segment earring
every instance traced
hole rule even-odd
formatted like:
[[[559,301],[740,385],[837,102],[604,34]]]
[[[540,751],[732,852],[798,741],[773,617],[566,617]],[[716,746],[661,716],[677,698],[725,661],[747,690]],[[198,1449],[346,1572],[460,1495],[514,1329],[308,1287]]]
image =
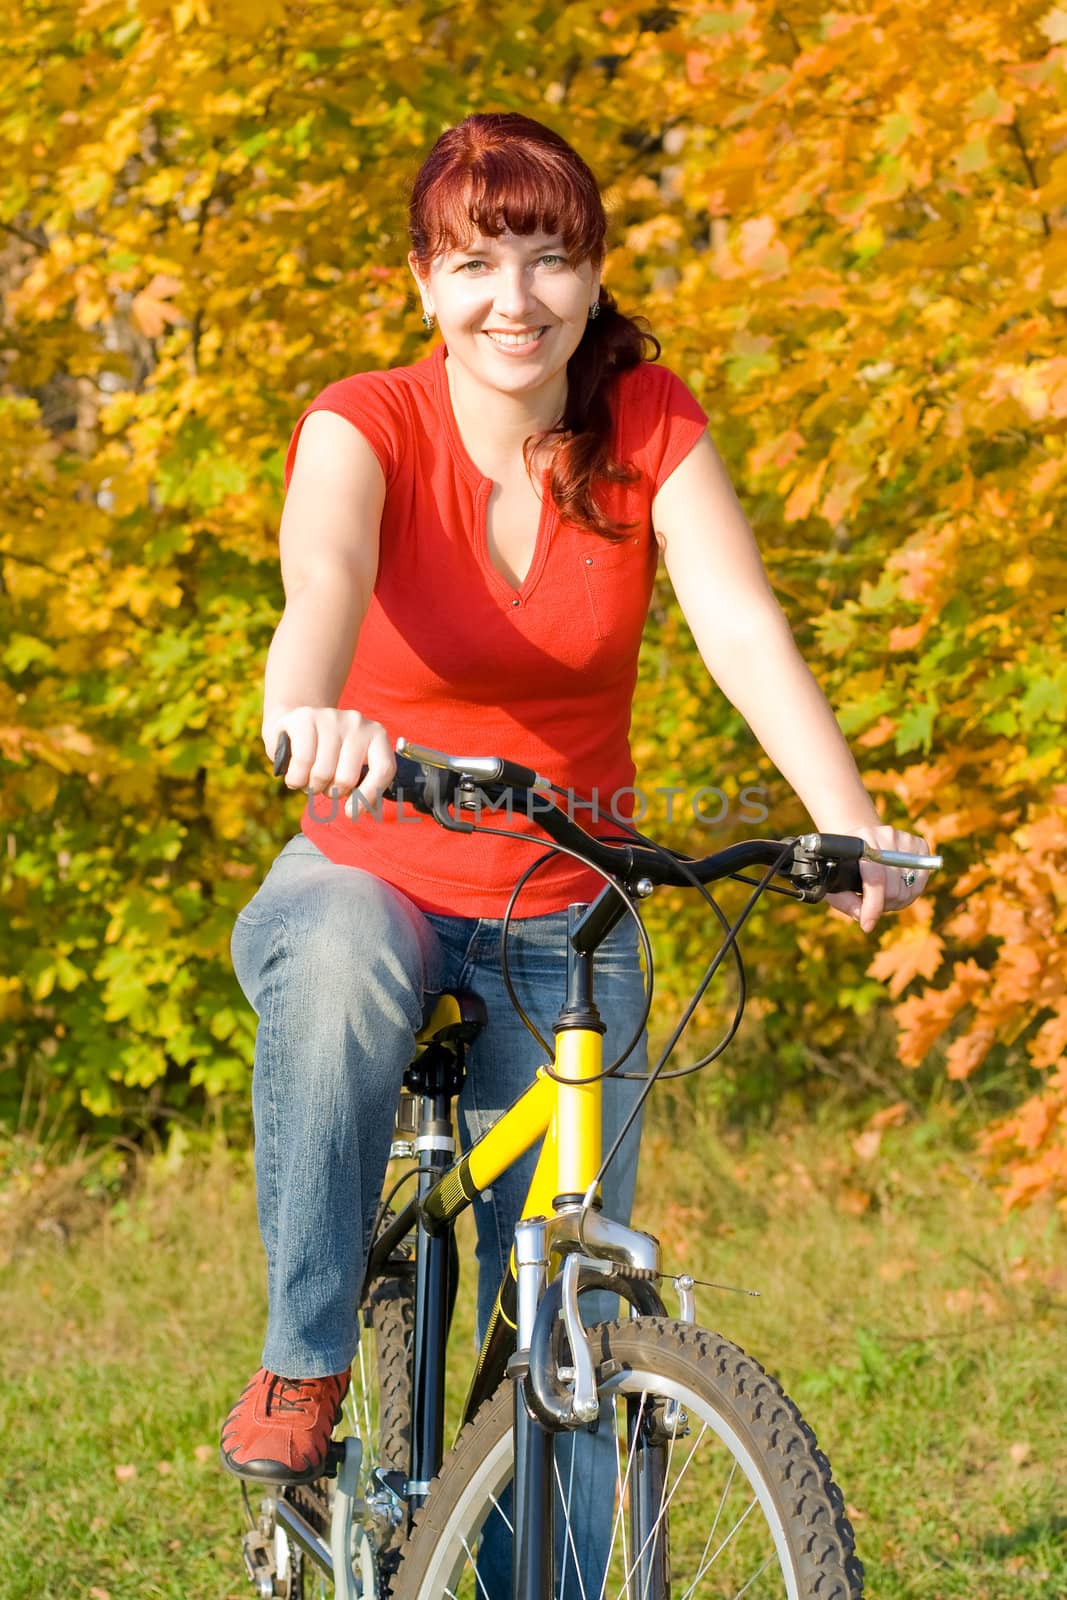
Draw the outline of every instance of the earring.
[[[588,315],[588,320],[593,321],[599,316],[601,308],[599,301],[598,301],[589,308]]]
[[[422,317],[422,322],[427,330],[432,329],[434,322],[434,317],[433,313],[424,310]]]

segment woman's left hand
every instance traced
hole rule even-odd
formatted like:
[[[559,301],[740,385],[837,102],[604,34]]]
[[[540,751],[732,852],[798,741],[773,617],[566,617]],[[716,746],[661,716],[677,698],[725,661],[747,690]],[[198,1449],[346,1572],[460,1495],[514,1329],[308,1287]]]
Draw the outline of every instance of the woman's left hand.
[[[930,872],[915,869],[913,882],[905,883],[905,872],[911,870],[882,865],[863,859],[859,865],[863,887],[862,896],[854,892],[843,892],[827,895],[825,903],[857,921],[865,933],[871,932],[883,911],[900,911],[913,902],[925,889]],[[923,838],[883,824],[875,826],[828,828],[822,831],[852,834],[879,848],[926,854],[931,853],[930,846]]]

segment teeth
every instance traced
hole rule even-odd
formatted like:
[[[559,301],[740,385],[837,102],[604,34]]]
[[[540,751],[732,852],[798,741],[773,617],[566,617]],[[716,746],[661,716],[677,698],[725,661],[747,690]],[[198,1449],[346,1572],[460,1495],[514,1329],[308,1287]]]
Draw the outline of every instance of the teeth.
[[[516,347],[537,341],[545,330],[541,328],[522,334],[507,334],[489,333],[488,336],[493,342],[510,347]]]

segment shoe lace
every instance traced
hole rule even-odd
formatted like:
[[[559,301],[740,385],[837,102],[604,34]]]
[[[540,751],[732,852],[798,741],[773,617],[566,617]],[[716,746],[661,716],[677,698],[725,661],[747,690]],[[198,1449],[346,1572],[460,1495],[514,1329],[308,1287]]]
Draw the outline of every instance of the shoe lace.
[[[283,1412],[287,1411],[305,1413],[314,1398],[314,1389],[321,1380],[314,1379],[292,1380],[273,1374],[268,1396],[268,1408],[276,1412]]]

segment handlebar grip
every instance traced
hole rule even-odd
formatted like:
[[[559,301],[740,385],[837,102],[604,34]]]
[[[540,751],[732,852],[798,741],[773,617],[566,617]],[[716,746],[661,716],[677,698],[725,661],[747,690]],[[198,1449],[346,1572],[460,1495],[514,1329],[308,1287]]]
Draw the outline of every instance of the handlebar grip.
[[[852,892],[861,893],[863,886],[858,859],[846,859],[833,862],[827,876],[827,893]]]
[[[406,800],[422,809],[427,809],[423,792],[424,774],[419,764],[401,754],[397,758],[395,777],[384,792],[384,798],[394,802]],[[273,763],[273,776],[285,777],[292,755],[291,739],[284,729],[280,732],[276,745]],[[368,770],[365,766],[360,776],[361,783]]]
[[[499,764],[500,769],[496,777],[496,781],[504,785],[517,789],[533,789],[542,781],[535,770],[508,760],[501,760]]]

